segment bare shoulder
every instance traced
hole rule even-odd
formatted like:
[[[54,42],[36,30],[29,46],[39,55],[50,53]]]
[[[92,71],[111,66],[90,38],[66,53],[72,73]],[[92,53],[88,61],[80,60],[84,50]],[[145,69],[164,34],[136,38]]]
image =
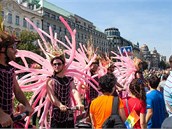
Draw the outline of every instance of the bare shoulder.
[[[48,78],[47,81],[47,85],[48,85],[52,84],[53,80],[52,78]]]

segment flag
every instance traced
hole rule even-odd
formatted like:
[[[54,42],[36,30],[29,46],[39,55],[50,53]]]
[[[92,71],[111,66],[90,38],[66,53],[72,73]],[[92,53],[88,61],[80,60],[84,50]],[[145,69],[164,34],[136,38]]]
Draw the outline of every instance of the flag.
[[[135,110],[132,110],[132,111],[129,115],[126,121],[125,120],[125,124],[127,128],[128,129],[132,129],[135,124],[140,118],[137,114]]]

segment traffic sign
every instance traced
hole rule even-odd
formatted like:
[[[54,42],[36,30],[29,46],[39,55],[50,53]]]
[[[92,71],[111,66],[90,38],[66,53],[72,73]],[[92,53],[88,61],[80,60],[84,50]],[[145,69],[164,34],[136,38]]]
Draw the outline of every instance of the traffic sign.
[[[133,51],[131,46],[124,46],[120,48],[120,50],[123,56],[126,56],[126,54],[129,56],[133,56]]]

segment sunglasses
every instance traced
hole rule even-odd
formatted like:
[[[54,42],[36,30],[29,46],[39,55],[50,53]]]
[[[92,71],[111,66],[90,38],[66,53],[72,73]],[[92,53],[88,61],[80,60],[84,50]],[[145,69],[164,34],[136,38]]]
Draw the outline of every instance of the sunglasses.
[[[171,63],[172,63],[172,60],[168,61]]]
[[[54,66],[61,66],[63,64],[61,63],[53,63]]]

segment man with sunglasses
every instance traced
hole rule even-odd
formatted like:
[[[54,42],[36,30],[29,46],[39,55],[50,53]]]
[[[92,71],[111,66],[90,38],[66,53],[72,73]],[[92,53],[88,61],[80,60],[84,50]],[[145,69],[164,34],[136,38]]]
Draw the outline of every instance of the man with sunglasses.
[[[172,54],[169,59],[170,67],[170,74],[167,79],[165,83],[164,90],[163,89],[165,103],[166,105],[166,107],[169,117],[165,119],[163,123],[161,128],[163,129],[172,128],[172,122],[171,124],[172,120]]]
[[[20,42],[15,37],[10,35],[6,33],[1,31],[0,34],[0,128],[10,128],[13,123],[11,117],[13,114],[13,92],[17,100],[25,106],[25,111],[29,111],[30,115],[33,111],[33,110],[22,91],[20,88],[18,83],[16,79],[15,71],[14,67],[10,66],[9,63],[10,61],[14,61],[15,59],[15,55],[17,52],[16,47],[16,43]]]
[[[51,122],[51,128],[74,128],[74,124],[73,113],[71,115],[67,109],[67,108],[72,106],[71,103],[71,99],[73,99],[74,98],[78,108],[83,111],[84,107],[81,102],[80,96],[78,92],[74,83],[73,78],[65,75],[65,68],[66,70],[65,63],[65,59],[64,55],[60,55],[62,56],[57,56],[52,59],[51,62],[52,68],[53,66],[54,73],[47,81],[47,92],[51,102],[53,104],[53,108]],[[73,118],[71,119],[68,118]]]

